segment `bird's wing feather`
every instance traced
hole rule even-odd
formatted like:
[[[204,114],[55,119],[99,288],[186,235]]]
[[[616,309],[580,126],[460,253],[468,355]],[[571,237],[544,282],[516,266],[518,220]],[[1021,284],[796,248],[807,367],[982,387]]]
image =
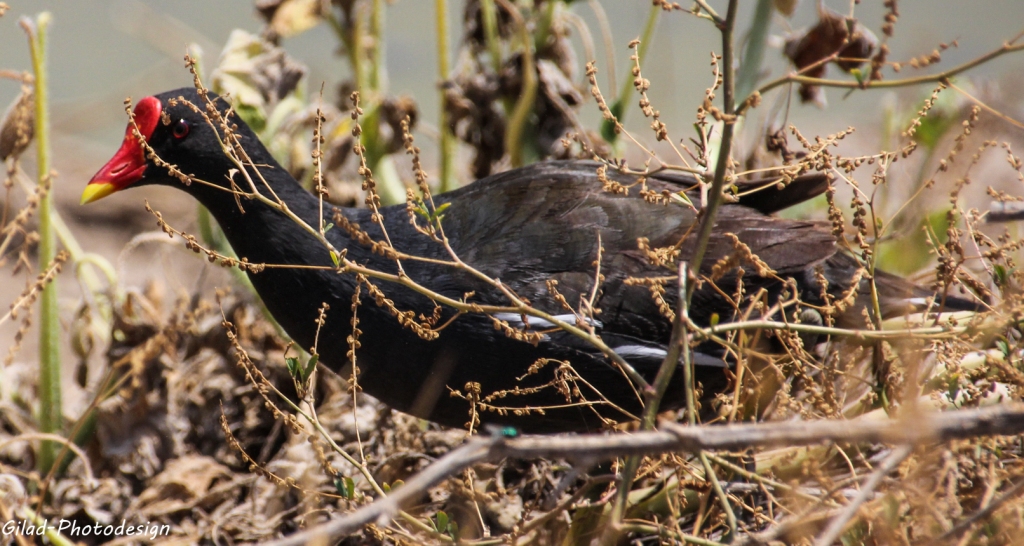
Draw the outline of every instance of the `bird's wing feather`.
[[[681,244],[681,259],[690,259],[695,245],[697,213],[683,204],[653,204],[635,196],[624,196],[604,191],[592,165],[576,163],[545,164],[533,169],[522,169],[510,174],[493,176],[442,199],[451,203],[442,224],[455,252],[467,263],[504,284],[535,305],[550,312],[567,312],[548,291],[547,280],[557,280],[559,291],[574,308],[592,290],[597,273],[596,262],[600,246],[604,279],[598,304],[607,313],[604,328],[644,337],[652,328],[658,331],[657,338],[668,324],[655,324],[659,315],[647,288],[623,284],[627,277],[671,276],[675,272],[666,267],[652,265],[637,241],[645,237],[654,248]],[[832,256],[837,251],[830,233],[821,224],[770,217],[745,206],[726,205],[719,214],[702,270],[706,275],[717,261],[735,252],[730,234],[734,234],[779,275],[799,272]],[[468,282],[464,275],[453,275],[453,283]]]

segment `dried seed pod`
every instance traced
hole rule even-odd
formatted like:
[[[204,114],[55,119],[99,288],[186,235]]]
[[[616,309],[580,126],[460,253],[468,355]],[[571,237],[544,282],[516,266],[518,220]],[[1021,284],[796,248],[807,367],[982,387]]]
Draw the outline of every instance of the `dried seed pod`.
[[[20,95],[9,105],[0,122],[0,160],[5,160],[10,157],[17,158],[22,154],[31,142],[34,135],[34,89],[25,84]]]

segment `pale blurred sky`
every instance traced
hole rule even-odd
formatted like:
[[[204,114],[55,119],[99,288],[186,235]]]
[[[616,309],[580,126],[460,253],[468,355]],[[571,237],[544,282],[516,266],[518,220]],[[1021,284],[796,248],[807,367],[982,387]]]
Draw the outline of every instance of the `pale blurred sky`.
[[[11,10],[0,22],[0,68],[27,69],[30,65],[26,39],[17,24],[19,17],[47,10],[53,13],[49,54],[55,130],[73,150],[75,160],[91,164],[101,160],[117,142],[124,125],[123,98],[130,95],[136,98],[191,83],[181,59],[190,41],[204,46],[207,67],[212,66],[229,32],[236,27],[256,31],[261,27],[249,0],[177,0],[170,2],[135,0],[8,0]],[[946,52],[941,68],[951,67],[991,50],[1024,29],[1024,0],[902,0],[890,59],[903,60],[932,51],[938,43],[959,40],[960,47]],[[719,49],[717,32],[705,21],[681,13],[663,14],[644,73],[653,83],[650,96],[668,124],[684,136],[693,121],[693,113],[711,79],[708,65],[709,51]],[[397,0],[387,9],[387,61],[391,90],[415,96],[427,121],[437,120],[436,65],[433,16],[434,3],[426,0]],[[835,132],[850,124],[871,125],[880,120],[879,105],[894,93],[886,91],[857,92],[846,98],[841,90],[829,90],[829,110],[794,105],[789,118],[810,132]],[[294,56],[311,67],[310,88],[315,89],[325,80],[329,91],[344,76],[345,66],[334,54],[336,43],[328,29],[322,26],[283,43]],[[603,4],[612,21],[620,81],[626,72],[629,52],[625,44],[640,33],[651,2],[644,0],[605,0]],[[1009,55],[967,74],[978,80],[1005,78],[1008,74],[1024,74],[1024,54]],[[881,0],[866,0],[856,8],[860,20],[878,34],[882,16]],[[795,19],[786,23],[797,29],[814,21],[814,1],[802,0]],[[459,43],[462,2],[450,2],[453,49]],[[601,36],[588,3],[578,0],[571,7],[590,24],[595,37]],[[0,106],[7,104],[16,93],[16,84],[3,80],[0,84]],[[774,76],[786,69],[776,49],[766,55]],[[846,13],[849,1],[828,0],[828,7]],[[588,119],[597,119],[592,101],[584,107]],[[742,0],[742,10],[749,17],[754,0]],[[629,121],[637,127],[644,127],[633,110]],[[930,89],[904,92],[907,97],[928,93]],[[723,0],[711,0],[711,4],[725,9]]]

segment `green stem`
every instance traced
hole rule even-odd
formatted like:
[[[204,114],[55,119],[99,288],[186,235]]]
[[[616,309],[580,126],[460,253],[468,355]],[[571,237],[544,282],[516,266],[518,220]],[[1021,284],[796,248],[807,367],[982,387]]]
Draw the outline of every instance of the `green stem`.
[[[485,43],[492,59],[492,67],[495,73],[500,73],[501,65],[501,51],[498,39],[497,22],[497,15],[494,0],[480,0],[481,17],[484,31]]]
[[[372,167],[377,179],[377,188],[381,199],[384,204],[393,204],[405,202],[406,197],[405,188],[394,162],[392,156],[381,156]]]
[[[730,163],[731,147],[735,124],[734,114],[735,108],[734,96],[735,92],[735,79],[733,70],[734,54],[732,43],[737,0],[730,0],[726,19],[721,30],[723,46],[723,54],[720,63],[723,80],[723,108],[725,119],[723,126],[715,174],[697,241],[697,245],[691,260],[691,270],[698,276],[706,252],[717,213],[723,200],[722,191]],[[687,298],[691,297],[695,283],[691,285]]]
[[[39,185],[51,185],[50,191],[45,193],[39,204],[39,269],[45,268],[55,257],[57,244],[52,213],[52,187],[49,130],[47,60],[46,55],[46,32],[51,19],[50,12],[43,12],[38,15],[34,26],[26,21],[24,25],[28,32],[35,83],[35,130],[37,150],[37,173]],[[56,278],[44,287],[40,299],[40,315],[39,426],[41,432],[59,434],[62,428],[62,408],[60,346],[60,326],[57,296],[57,282]],[[48,473],[55,461],[55,453],[59,445],[51,441],[42,441],[37,464],[38,470],[43,474]]]
[[[548,0],[546,8],[542,14],[534,32],[534,48],[538,55],[541,53],[547,44],[548,39],[553,22],[555,18],[555,12],[561,0]]]
[[[509,123],[506,132],[506,147],[509,151],[512,167],[521,167],[524,163],[523,152],[526,145],[524,141],[524,131],[530,114],[533,110],[537,91],[537,73],[534,60],[534,55],[528,29],[525,22],[521,18],[517,18],[523,50],[522,55],[523,68],[522,73],[522,90],[509,119]]]
[[[666,356],[659,369],[652,388],[645,390],[645,405],[641,423],[641,430],[648,431],[654,429],[658,409],[681,357],[684,361],[684,387],[686,391],[687,413],[692,426],[694,411],[692,376],[692,367],[688,348],[687,319],[686,281],[687,267],[686,262],[680,262],[679,269],[678,301],[679,308],[675,317]],[[642,454],[626,457],[621,472],[616,497],[609,516],[605,544],[611,544],[616,541],[625,515],[630,491],[643,458]]]
[[[237,256],[233,249],[223,236],[223,232],[216,226],[212,222],[212,217],[208,209],[201,205],[197,206],[197,218],[200,237],[206,245],[214,249],[218,252],[236,259]],[[252,293],[256,294],[255,289],[252,285],[246,273],[236,268],[230,268],[229,271],[234,279]]]
[[[104,256],[91,252],[81,252],[77,255],[69,250],[68,251],[75,266],[76,273],[83,277],[88,273],[94,277],[94,272],[84,266],[94,267],[104,275],[109,290],[114,293],[115,298],[119,299],[117,273],[111,263]],[[87,288],[97,293],[100,289],[93,289],[84,280],[83,282]],[[63,238],[59,236],[58,230],[58,237],[61,242],[66,245]],[[97,287],[99,281],[96,279]]]
[[[629,493],[643,457],[638,455],[627,457],[624,461],[619,474],[619,481],[617,485],[616,498],[608,517],[608,523],[604,529],[601,543],[605,546],[610,546],[618,543],[622,532],[621,528],[628,501]]]
[[[360,29],[359,18],[357,15],[350,33],[332,10],[324,13],[324,18],[344,48],[344,52],[349,61],[352,72],[352,78],[355,83],[357,90],[361,90],[363,81],[360,69],[359,52],[356,47],[358,41]]]
[[[639,60],[642,66],[651,43],[658,19],[662,9],[660,5],[654,4],[650,9],[640,41],[637,52]],[[619,95],[618,102],[624,102],[629,100],[634,86],[634,78],[631,72],[622,83],[622,88]]]
[[[373,43],[372,54],[370,58],[370,71],[368,84],[371,89],[376,92],[381,92],[384,57],[384,7],[383,0],[373,0],[372,8],[370,16],[370,26],[369,30]]]
[[[349,54],[349,58],[356,88],[361,93],[365,93],[369,88],[364,67],[363,56],[364,52],[362,46],[365,31],[363,19],[360,13],[361,11],[358,7],[353,25],[351,35],[346,48]]]
[[[440,88],[440,118],[439,122],[440,140],[440,192],[446,192],[455,188],[454,166],[455,140],[449,125],[445,101],[445,90],[442,84]],[[449,50],[448,9],[447,0],[435,0],[438,65],[439,79],[442,83],[449,78],[450,73]]]
[[[655,4],[651,7],[637,50],[638,58],[642,66],[644,61],[655,31],[659,15],[662,10],[661,5]],[[610,105],[610,110],[620,125],[624,120],[627,109],[625,105],[631,98],[631,94],[634,88],[634,78],[630,72],[623,82],[622,87],[617,99]],[[615,127],[616,122],[611,120],[603,120],[601,126],[600,132],[603,138],[610,143],[615,143],[618,138]]]
[[[738,75],[736,96],[747,97],[753,89],[760,75],[765,51],[769,27],[771,22],[772,0],[758,0],[753,20],[747,38],[747,42]]]
[[[77,543],[68,538],[58,531],[55,525],[42,516],[37,512],[29,508],[24,508],[22,513],[38,527],[45,527],[44,534],[50,543],[57,546],[75,546]]]
[[[221,250],[223,237],[219,230],[215,230],[211,220],[213,220],[208,209],[202,205],[198,205],[197,218],[199,231],[201,239],[209,246]]]
[[[110,262],[101,256],[85,252],[57,210],[51,209],[49,214],[52,226],[58,240],[65,250],[69,253],[71,262],[75,264],[76,274],[86,289],[95,296],[102,293],[104,289],[97,274],[96,269],[107,278],[108,284],[113,288],[116,284],[116,275]],[[31,192],[33,188],[29,180],[18,178],[26,191]],[[101,312],[105,318],[110,319],[110,308],[102,308]],[[82,267],[83,264],[90,267]]]
[[[369,25],[368,32],[373,43],[372,48],[367,54],[369,65],[365,89],[361,86],[359,90],[374,106],[364,119],[361,142],[367,151],[367,164],[376,175],[380,197],[385,205],[405,202],[405,188],[391,158],[387,155],[385,143],[382,139],[379,128],[382,122],[380,108],[385,83],[384,54],[384,32],[385,6],[383,0],[373,0],[369,17]],[[360,57],[363,52],[359,51],[356,57]],[[356,39],[357,49],[360,41]]]
[[[678,365],[680,358],[684,359],[684,378],[687,395],[687,407],[688,421],[693,425],[694,413],[694,404],[692,400],[693,387],[692,382],[692,369],[689,352],[686,348],[689,336],[687,326],[688,322],[688,302],[686,298],[688,266],[685,261],[679,263],[677,294],[678,307],[674,321],[667,354],[659,369],[653,385],[653,389],[647,398],[642,421],[642,430],[653,430],[660,405]]]
[[[723,78],[723,105],[724,117],[722,134],[715,174],[697,241],[690,267],[694,275],[698,275],[708,246],[718,210],[723,200],[722,191],[730,164],[731,148],[735,124],[735,93],[734,50],[733,37],[739,0],[729,0],[726,17],[720,28],[722,39],[722,50],[721,71]],[[735,514],[728,499],[720,485],[707,458],[701,452],[700,457],[706,473],[720,502],[730,530],[729,536],[733,538],[737,536],[738,525]],[[695,424],[692,397],[692,386],[687,384],[688,415],[691,425]],[[686,364],[685,368],[691,382],[692,376],[689,345],[684,347]],[[685,291],[687,303],[692,299],[694,283]]]

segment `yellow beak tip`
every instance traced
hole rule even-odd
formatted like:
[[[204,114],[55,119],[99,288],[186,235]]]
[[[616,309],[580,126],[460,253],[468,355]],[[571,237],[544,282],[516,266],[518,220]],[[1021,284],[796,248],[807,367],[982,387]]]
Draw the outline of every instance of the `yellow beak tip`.
[[[87,185],[82,194],[80,204],[83,205],[96,201],[105,197],[116,191],[116,187],[111,183],[95,182]]]

